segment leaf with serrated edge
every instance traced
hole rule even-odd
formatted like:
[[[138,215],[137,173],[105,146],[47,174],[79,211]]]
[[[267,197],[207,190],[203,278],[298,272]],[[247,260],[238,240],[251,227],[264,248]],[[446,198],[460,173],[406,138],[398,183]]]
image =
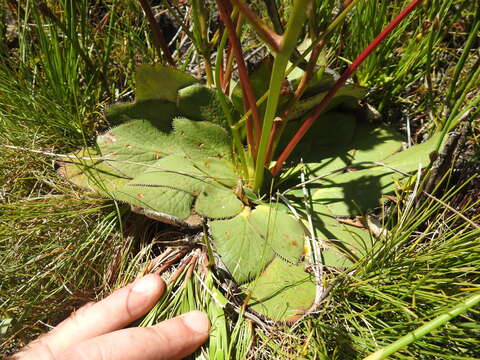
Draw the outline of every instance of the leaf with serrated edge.
[[[133,120],[111,129],[97,138],[97,143],[102,154],[106,158],[109,165],[120,173],[126,176],[133,177],[147,170],[154,162],[167,155],[175,153],[181,153],[181,149],[178,146],[178,142],[170,136],[155,126],[152,122],[144,120]]]
[[[113,192],[114,199],[125,202],[132,205],[157,212],[166,214],[183,220],[188,218],[191,214],[194,198],[192,194],[182,190],[158,186],[158,187],[147,186],[143,184],[136,186],[132,186],[127,183],[127,184]]]
[[[131,204],[131,210],[136,213],[143,215],[155,220],[168,224],[180,227],[190,228],[194,229],[202,227],[204,223],[204,218],[200,216],[195,214],[191,215],[185,219],[181,219],[167,214],[137,206]]]
[[[276,204],[266,205],[257,206],[251,219],[252,225],[258,229],[265,239],[267,239],[267,235],[273,239],[267,242],[271,245],[276,255],[281,257],[282,259],[291,263],[297,263],[303,254],[304,249],[305,229],[293,216],[277,210]]]
[[[131,179],[124,176],[106,165],[96,150],[92,148],[85,148],[76,153],[71,155],[71,159],[58,161],[59,168],[57,169],[58,174],[81,188],[91,191],[95,191],[103,195],[109,196],[113,191],[122,186]]]
[[[208,218],[221,218],[235,216],[243,209],[243,205],[230,188],[224,186],[216,181],[215,173],[207,173],[203,171],[192,161],[183,156],[171,155],[157,161],[143,173],[137,176],[117,192],[122,200],[143,208],[158,212],[169,214],[173,216],[178,216],[178,207],[182,208],[182,220],[191,215],[183,210],[189,207],[195,209],[197,213]],[[179,191],[186,194],[182,197],[177,194],[177,199],[181,200],[183,204],[177,204],[164,200],[171,189],[173,195]],[[224,175],[228,170],[224,170],[220,173]],[[220,207],[218,200],[224,201]],[[220,211],[223,206],[225,213]],[[235,176],[231,172],[230,176]]]
[[[217,252],[230,273],[239,284],[252,279],[258,275],[272,259],[276,255],[280,256],[282,260],[294,263],[298,262],[303,253],[304,235],[304,228],[292,216],[282,213],[266,205],[260,205],[255,209],[245,208],[242,213],[231,219],[225,220],[209,221],[209,227]]]
[[[313,277],[305,271],[305,264],[293,265],[285,262],[276,257],[267,267],[258,278],[246,286],[249,299],[248,305],[250,309],[274,321],[293,322],[297,320],[309,310],[314,304],[316,292],[316,286]]]

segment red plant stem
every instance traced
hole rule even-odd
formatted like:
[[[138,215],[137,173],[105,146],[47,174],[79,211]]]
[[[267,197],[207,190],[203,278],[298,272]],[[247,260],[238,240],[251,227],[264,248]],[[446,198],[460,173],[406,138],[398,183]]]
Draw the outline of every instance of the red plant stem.
[[[185,249],[187,250],[182,250],[176,255],[171,259],[164,264],[158,269],[155,272],[155,274],[159,275],[163,274],[164,271],[177,261],[187,254],[190,250],[191,249]]]
[[[224,77],[224,81],[222,84],[224,93],[227,94],[229,89],[232,71],[233,69],[233,55],[232,46],[229,38],[226,57],[226,61]],[[241,13],[238,13],[237,16],[232,19],[234,27],[235,27],[237,34],[240,33],[241,28],[242,24],[242,17]]]
[[[171,66],[176,67],[175,61],[172,57],[168,48],[168,45],[163,34],[159,25],[156,21],[155,17],[151,8],[147,0],[139,0],[141,6],[144,11],[153,33],[154,41],[159,49],[162,51],[167,61]]]
[[[190,265],[192,261],[196,255],[190,254],[188,257],[184,258],[173,274],[168,278],[167,284],[169,285],[174,284],[183,272],[185,270],[186,266]]]
[[[248,20],[253,27],[259,35],[275,52],[279,52],[281,50],[281,46],[282,36],[278,34],[267,26],[258,16],[258,15],[249,8],[243,1],[239,0],[231,0],[238,8]]]
[[[226,27],[229,34],[233,52],[236,59],[244,100],[248,107],[252,113],[251,119],[247,119],[246,129],[247,131],[247,139],[254,157],[255,159],[258,146],[258,142],[261,132],[261,122],[253,90],[243,56],[242,51],[241,44],[236,32],[236,30],[231,20],[224,0],[215,0],[219,9],[222,20]],[[252,130],[252,119],[253,121],[253,133]]]
[[[225,95],[225,71],[224,73],[225,65],[225,52],[223,52],[222,55],[222,60],[220,64],[220,85],[223,92]]]
[[[390,32],[412,11],[420,4],[422,0],[412,0],[382,31],[360,54],[352,63],[337,81],[320,103],[313,111],[310,116],[306,119],[297,132],[282,152],[277,160],[275,165],[271,171],[273,176],[277,176],[280,171],[282,166],[295,147],[315,121],[328,105],[338,91],[345,83],[348,78],[353,74],[362,63],[379,45]]]

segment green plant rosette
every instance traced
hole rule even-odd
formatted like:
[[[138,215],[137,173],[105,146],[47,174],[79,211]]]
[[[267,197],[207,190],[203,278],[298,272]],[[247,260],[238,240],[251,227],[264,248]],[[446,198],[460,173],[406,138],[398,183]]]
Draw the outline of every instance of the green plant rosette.
[[[381,195],[395,190],[395,182],[428,163],[428,156],[439,140],[435,138],[402,152],[401,136],[387,126],[359,123],[351,110],[355,103],[365,93],[363,89],[350,84],[342,90],[328,112],[321,116],[310,132],[302,141],[293,157],[303,161],[281,175],[279,188],[304,220],[294,217],[279,201],[247,201],[238,165],[232,155],[232,142],[225,117],[213,89],[201,84],[192,76],[164,66],[140,66],[137,71],[136,82],[137,90],[135,103],[114,105],[107,110],[107,119],[116,126],[97,137],[95,145],[81,150],[60,161],[59,174],[86,190],[130,205],[133,211],[166,223],[191,228],[207,227],[212,245],[223,266],[244,291],[250,309],[274,321],[293,322],[311,309],[315,301],[317,285],[311,272],[307,271],[311,251],[306,240],[311,236],[304,219],[310,214],[314,226],[315,238],[321,241],[323,266],[341,269],[347,268],[375,249],[376,239],[368,230],[341,224],[336,217],[362,214],[378,205]],[[295,110],[285,131],[293,133],[305,115],[325,94],[332,81],[328,74],[319,76]],[[238,119],[239,92],[234,89],[230,106],[234,119]],[[261,68],[251,75],[254,86],[269,71]],[[303,171],[309,180],[308,184],[298,185],[298,175]],[[305,193],[310,200],[305,203]]]

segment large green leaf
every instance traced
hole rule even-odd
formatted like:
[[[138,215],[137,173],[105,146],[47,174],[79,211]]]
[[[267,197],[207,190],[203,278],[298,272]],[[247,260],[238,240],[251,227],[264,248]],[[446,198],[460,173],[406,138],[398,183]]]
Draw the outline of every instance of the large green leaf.
[[[81,188],[88,191],[97,192],[104,196],[110,196],[115,190],[131,180],[131,178],[126,177],[113,169],[106,164],[100,154],[94,148],[85,148],[76,153],[70,155],[70,159],[63,159],[57,162],[59,166],[57,172],[62,176]]]
[[[174,132],[172,138],[174,141],[179,143],[183,151],[188,157],[198,159],[206,159],[210,157],[224,158],[230,160],[231,158],[231,140],[229,135],[225,129],[213,123],[205,121],[193,121],[183,118],[176,118],[173,123]]]
[[[170,215],[184,220],[195,212],[207,218],[221,218],[234,216],[242,210],[243,204],[235,195],[233,190],[222,185],[215,180],[215,173],[208,174],[198,169],[195,163],[181,155],[172,155],[157,161],[147,170],[117,190],[114,195],[116,199],[153,211]],[[230,169],[223,169],[222,174],[226,173]],[[235,176],[232,172],[230,176]],[[221,200],[222,204],[217,203]],[[193,203],[197,199],[196,204]]]
[[[318,205],[327,207],[334,215],[353,215],[361,213],[378,206],[381,195],[389,193],[395,188],[395,182],[400,179],[424,166],[428,165],[430,153],[435,150],[438,140],[438,135],[423,143],[412,147],[404,151],[390,156],[384,159],[380,158],[372,158],[371,161],[378,161],[386,165],[368,165],[360,170],[328,176],[309,185],[312,190],[312,200],[316,211]]]
[[[263,270],[275,257],[279,257],[284,261],[294,264],[298,262],[304,251],[304,228],[292,216],[278,211],[273,206],[261,205],[253,210],[245,208],[243,212],[231,219],[213,221],[209,222],[210,233],[213,239],[216,250],[229,272],[237,282],[242,283],[251,280],[260,274]]]
[[[235,216],[243,210],[243,204],[235,193],[240,180],[231,159],[229,134],[224,129],[212,123],[177,118],[173,122],[174,131],[167,132],[157,127],[155,122],[143,120],[133,120],[112,129],[96,138],[100,152],[94,154],[94,160],[83,159],[64,163],[60,171],[63,175],[82,187],[97,191],[131,205],[133,210],[159,220],[165,219],[170,223],[191,226],[201,226],[200,218],[226,218]]]
[[[276,257],[266,268],[258,278],[246,286],[246,291],[249,297],[248,305],[250,309],[274,321],[293,322],[297,320],[309,310],[314,305],[316,290],[316,286],[313,277],[305,271],[305,265],[302,264],[292,265]]]
[[[193,84],[199,82],[193,76],[175,69],[162,65],[142,65],[137,67],[136,72],[136,103],[153,99],[166,101],[176,103],[179,90]]]
[[[177,143],[171,136],[155,126],[155,123],[145,120],[134,120],[116,127],[97,137],[97,143],[102,155],[107,159],[106,163],[123,175],[133,177],[147,170],[149,166],[159,159],[167,155],[181,151]]]

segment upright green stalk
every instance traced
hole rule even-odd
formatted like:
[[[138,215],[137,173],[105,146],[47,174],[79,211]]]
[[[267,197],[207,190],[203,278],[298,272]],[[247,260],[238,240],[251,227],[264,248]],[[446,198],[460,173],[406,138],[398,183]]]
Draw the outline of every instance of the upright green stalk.
[[[191,2],[192,10],[192,16],[194,25],[193,28],[193,34],[197,41],[198,47],[200,54],[204,57],[205,63],[205,70],[208,84],[213,86],[213,77],[211,64],[210,59],[210,54],[208,36],[207,13],[204,2],[199,0],[194,0]]]
[[[267,149],[267,155],[266,162],[268,163],[275,152],[284,130],[287,124],[286,117],[288,113],[301,97],[306,89],[312,77],[316,67],[318,59],[331,34],[336,27],[345,19],[347,15],[360,0],[352,0],[349,5],[342,10],[329,25],[327,28],[312,45],[312,51],[302,78],[299,84],[295,90],[294,95],[288,103],[285,109],[280,121],[275,123],[272,129],[270,143]]]
[[[264,176],[266,155],[267,155],[267,149],[274,118],[276,114],[282,83],[285,77],[285,71],[290,57],[296,46],[297,40],[303,27],[309,9],[311,4],[311,0],[296,0],[293,5],[293,9],[285,32],[281,42],[280,51],[276,54],[271,75],[269,89],[269,95],[266,108],[258,151],[255,172],[255,176],[253,189],[256,193],[262,185]]]
[[[471,308],[480,303],[480,294],[477,293],[468,298],[460,304],[443,314],[439,316],[410,333],[406,335],[384,348],[379,350],[365,358],[364,360],[382,360],[417,340],[449,322],[453,318],[467,311]]]

